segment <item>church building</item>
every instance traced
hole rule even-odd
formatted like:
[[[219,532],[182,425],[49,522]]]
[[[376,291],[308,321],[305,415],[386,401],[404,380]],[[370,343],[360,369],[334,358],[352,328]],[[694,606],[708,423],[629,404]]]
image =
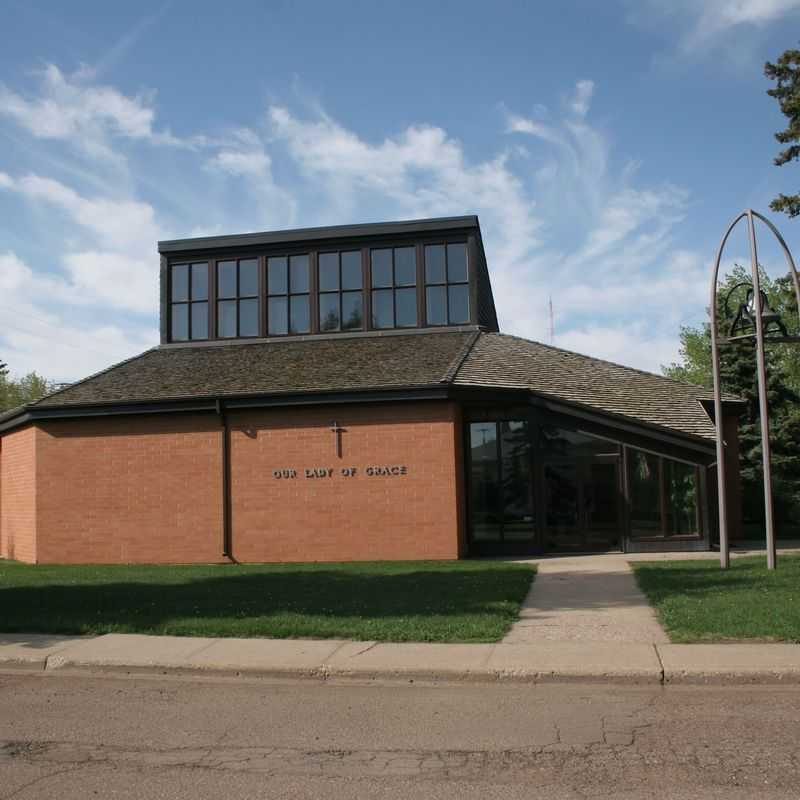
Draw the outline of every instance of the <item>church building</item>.
[[[478,218],[458,217],[160,241],[160,345],[0,417],[0,557],[35,563],[173,563],[452,559],[472,556],[560,552],[701,550],[711,548],[716,535],[713,403],[708,390],[500,332]],[[730,516],[734,535],[739,524],[737,403],[725,401]],[[530,298],[531,314],[545,306],[541,296]]]

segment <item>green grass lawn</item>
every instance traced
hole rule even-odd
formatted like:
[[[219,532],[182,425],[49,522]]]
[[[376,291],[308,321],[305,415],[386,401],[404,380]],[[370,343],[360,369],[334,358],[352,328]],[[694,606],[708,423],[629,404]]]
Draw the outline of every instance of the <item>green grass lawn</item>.
[[[778,556],[778,570],[771,573],[766,569],[764,556],[731,559],[731,567],[728,571],[721,570],[717,560],[632,563],[640,586],[656,610],[662,624],[674,642],[705,642],[735,640],[750,640],[800,642],[800,555]]]
[[[204,636],[336,637],[364,640],[446,642],[489,642],[499,640],[514,622],[535,572],[529,565],[494,562],[404,562],[262,565],[145,566],[43,566],[0,561],[0,631],[93,634],[115,632]]]

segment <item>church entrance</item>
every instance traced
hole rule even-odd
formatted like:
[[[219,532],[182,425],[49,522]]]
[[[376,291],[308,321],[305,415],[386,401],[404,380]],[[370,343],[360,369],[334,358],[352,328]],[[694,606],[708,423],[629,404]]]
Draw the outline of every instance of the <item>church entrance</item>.
[[[618,549],[620,545],[622,514],[622,491],[620,469],[620,452],[617,444],[576,432],[545,428],[543,432],[542,467],[544,490],[544,549],[551,552],[578,551],[582,552]]]

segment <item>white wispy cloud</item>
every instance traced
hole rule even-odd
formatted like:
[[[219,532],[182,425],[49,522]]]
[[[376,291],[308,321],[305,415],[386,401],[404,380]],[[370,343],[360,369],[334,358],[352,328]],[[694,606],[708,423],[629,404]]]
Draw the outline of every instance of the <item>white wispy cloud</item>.
[[[707,49],[717,47],[728,35],[738,35],[760,30],[787,17],[800,10],[800,0],[626,0],[631,20],[638,24],[653,28],[662,26],[666,20],[677,28],[677,49],[684,56],[701,56]],[[743,46],[740,39],[737,46]]]
[[[50,249],[61,254],[46,270],[35,270],[10,251],[0,266],[16,276],[14,287],[6,292],[14,307],[26,308],[39,323],[23,322],[2,334],[6,361],[41,370],[54,363],[46,331],[63,329],[61,351],[84,347],[82,358],[60,360],[59,378],[75,377],[98,366],[107,350],[122,358],[154,341],[158,260],[154,249],[158,238],[226,231],[234,219],[237,230],[473,213],[480,215],[501,325],[506,332],[547,339],[547,297],[554,295],[558,334],[556,343],[624,363],[655,369],[674,358],[677,348],[677,325],[688,299],[695,302],[695,281],[702,266],[696,254],[676,249],[674,234],[689,202],[687,191],[678,186],[641,184],[634,158],[615,168],[609,136],[592,121],[592,106],[602,96],[591,79],[577,81],[555,111],[536,103],[528,114],[504,110],[497,116],[498,146],[488,157],[473,159],[458,138],[442,127],[421,122],[372,140],[344,125],[322,107],[301,115],[289,104],[272,104],[254,126],[193,135],[185,152],[196,170],[176,192],[192,196],[192,183],[204,185],[203,200],[167,223],[165,213],[134,180],[115,187],[114,181],[78,185],[40,172],[17,174],[6,164],[0,172],[0,191],[70,224],[76,233]],[[67,75],[54,68],[31,97],[3,88],[0,112],[34,136],[78,142],[85,134],[112,159],[140,158],[132,143],[175,144],[157,121],[152,91],[130,96],[98,83],[91,73]],[[119,311],[119,324],[94,323],[86,308]],[[138,174],[146,173],[146,162],[139,161]]]
[[[111,144],[115,137],[147,141],[161,145],[193,147],[203,142],[203,138],[181,139],[172,135],[168,130],[158,130],[154,127],[155,113],[154,107],[155,91],[148,91],[129,96],[108,85],[99,85],[94,82],[95,74],[93,68],[85,67],[66,75],[55,65],[49,64],[33,75],[38,79],[38,90],[32,95],[25,96],[0,83],[0,114],[13,120],[36,138],[66,141],[93,157],[113,160],[120,157]]]
[[[30,201],[49,206],[65,214],[70,220],[88,233],[87,246],[71,250],[66,246],[61,260],[65,278],[61,290],[64,298],[82,303],[92,302],[141,313],[152,313],[157,306],[157,260],[153,256],[155,244],[163,235],[155,220],[155,210],[150,204],[131,199],[87,198],[59,181],[30,174],[16,179],[0,172],[0,187],[16,192]]]

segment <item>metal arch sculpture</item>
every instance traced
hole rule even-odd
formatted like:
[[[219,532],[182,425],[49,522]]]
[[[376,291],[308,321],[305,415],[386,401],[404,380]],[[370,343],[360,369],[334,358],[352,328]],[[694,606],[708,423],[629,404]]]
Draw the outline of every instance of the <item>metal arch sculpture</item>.
[[[719,349],[719,337],[717,327],[717,288],[721,258],[726,244],[733,230],[742,219],[747,220],[751,262],[753,307],[752,315],[755,328],[757,369],[764,486],[767,559],[768,569],[776,569],[776,556],[772,498],[771,461],[770,453],[765,354],[764,294],[761,290],[758,266],[758,254],[754,219],[762,221],[776,238],[785,256],[793,282],[799,313],[800,309],[800,279],[792,256],[783,238],[775,226],[761,214],[751,209],[747,209],[738,215],[729,226],[719,245],[713,270],[709,307],[714,395],[719,512],[720,564],[722,568],[729,568],[729,550],[726,496],[726,469],[725,460]],[[800,336],[769,337],[769,341],[800,342]]]

